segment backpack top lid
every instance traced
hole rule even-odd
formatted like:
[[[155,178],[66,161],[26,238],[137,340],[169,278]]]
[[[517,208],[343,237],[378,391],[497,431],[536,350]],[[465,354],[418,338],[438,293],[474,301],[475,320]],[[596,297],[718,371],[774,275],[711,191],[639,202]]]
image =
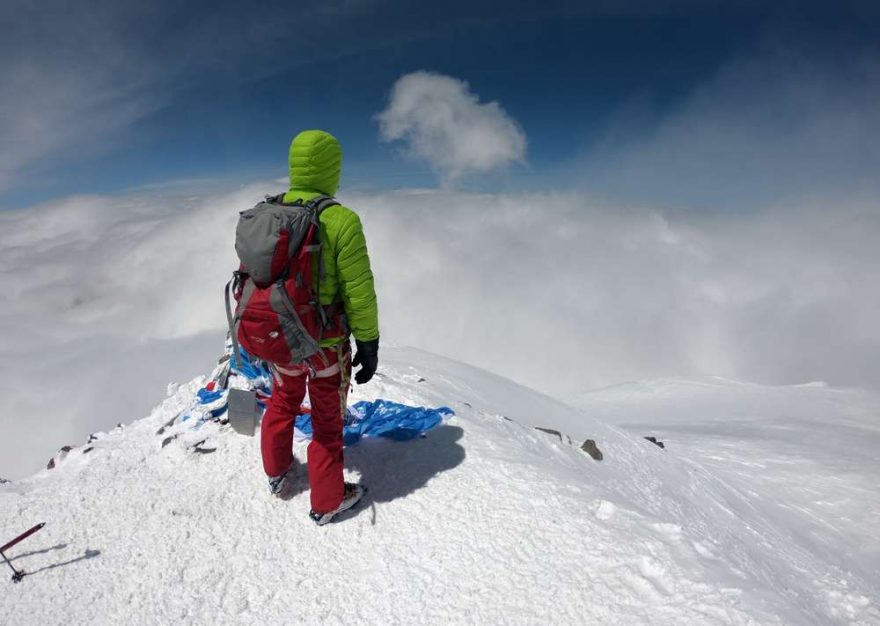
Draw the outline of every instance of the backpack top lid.
[[[258,287],[266,287],[284,277],[289,261],[296,253],[306,238],[312,225],[317,223],[317,209],[313,203],[289,206],[274,202],[274,198],[268,198],[251,209],[241,212],[236,231],[235,248],[243,269]]]
[[[252,208],[241,212],[236,231],[235,246],[242,268],[258,287],[264,288],[285,277],[290,261],[304,245],[320,245],[315,241],[305,241],[309,239],[317,239],[316,234],[319,228],[318,215],[326,208],[339,203],[327,196],[318,196],[305,203],[282,204],[284,193],[274,197],[270,196]]]

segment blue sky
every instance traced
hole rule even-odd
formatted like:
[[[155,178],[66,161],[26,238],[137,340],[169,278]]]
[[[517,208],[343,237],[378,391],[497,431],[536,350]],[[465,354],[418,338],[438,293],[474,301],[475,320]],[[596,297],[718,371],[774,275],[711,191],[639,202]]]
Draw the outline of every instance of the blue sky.
[[[824,91],[845,95],[837,121],[865,115],[853,137],[865,137],[867,146],[842,146],[831,186],[866,185],[868,167],[880,163],[866,138],[877,119],[864,111],[877,65],[871,38],[877,35],[878,12],[867,3],[693,2],[608,2],[506,3],[503,9],[489,2],[446,3],[343,1],[313,6],[304,2],[237,3],[103,2],[29,4],[13,0],[2,8],[4,28],[0,98],[4,144],[0,150],[0,207],[15,208],[73,193],[98,193],[192,179],[231,185],[284,174],[287,143],[298,129],[320,127],[339,135],[346,153],[344,186],[373,189],[436,185],[439,178],[426,161],[406,157],[406,142],[382,142],[376,116],[387,107],[390,89],[400,77],[421,69],[465,81],[480,102],[497,102],[528,138],[524,160],[457,178],[456,187],[496,191],[586,186],[597,193],[668,204],[701,205],[728,182],[728,173],[772,144],[792,145],[773,157],[776,163],[809,153],[801,137],[755,138],[733,164],[711,158],[717,165],[683,195],[675,180],[703,160],[704,140],[693,140],[691,128],[720,115],[726,129],[738,126],[723,102],[743,101],[734,109],[793,108],[785,117],[809,131],[832,105],[782,102],[777,88],[789,94],[822,82]],[[814,180],[828,170],[820,157],[773,178],[773,185],[755,183],[761,172],[742,171],[751,198],[772,202],[781,187]],[[707,89],[720,92],[702,119],[683,122],[688,131],[663,139],[670,123],[691,110]],[[771,118],[752,123],[751,128],[780,127]]]

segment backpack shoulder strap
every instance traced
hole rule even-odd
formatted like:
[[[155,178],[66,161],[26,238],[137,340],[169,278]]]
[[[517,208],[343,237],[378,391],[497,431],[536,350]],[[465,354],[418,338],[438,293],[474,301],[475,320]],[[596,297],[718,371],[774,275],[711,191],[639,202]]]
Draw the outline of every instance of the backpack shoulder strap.
[[[307,204],[313,206],[318,214],[319,214],[328,208],[339,204],[333,197],[325,195],[320,195],[311,199]]]
[[[311,207],[315,210],[314,223],[316,230],[315,241],[308,248],[317,256],[317,273],[318,285],[314,285],[315,297],[315,301],[322,324],[322,328],[326,328],[328,324],[328,320],[325,312],[323,308],[318,302],[318,286],[325,275],[325,270],[323,256],[321,252],[320,233],[321,224],[318,218],[323,211],[328,208],[340,204],[335,198],[325,195],[319,195],[306,202],[306,206]]]

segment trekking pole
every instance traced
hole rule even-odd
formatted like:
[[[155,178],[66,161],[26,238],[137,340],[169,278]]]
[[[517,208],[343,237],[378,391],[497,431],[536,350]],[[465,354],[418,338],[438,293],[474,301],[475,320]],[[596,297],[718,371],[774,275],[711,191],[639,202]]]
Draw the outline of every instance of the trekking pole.
[[[16,583],[20,582],[26,574],[24,571],[20,571],[15,568],[5,554],[6,551],[32,535],[44,527],[46,523],[40,523],[20,535],[1,547],[0,548],[0,555],[13,572],[12,581]]]

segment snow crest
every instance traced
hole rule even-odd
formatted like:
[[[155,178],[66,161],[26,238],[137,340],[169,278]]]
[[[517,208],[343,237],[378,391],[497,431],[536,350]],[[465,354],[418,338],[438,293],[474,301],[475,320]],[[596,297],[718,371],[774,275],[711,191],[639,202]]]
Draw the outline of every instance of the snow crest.
[[[269,497],[261,469],[258,439],[237,435],[226,425],[181,423],[157,432],[189,405],[204,379],[169,387],[170,396],[148,417],[107,433],[59,458],[56,469],[0,486],[0,527],[11,536],[42,520],[48,526],[9,553],[13,563],[31,574],[0,597],[0,616],[9,624],[86,623],[367,623],[430,624],[467,623],[776,624],[877,623],[876,590],[862,577],[832,566],[781,526],[738,485],[725,481],[722,474],[671,447],[662,449],[639,436],[487,372],[416,350],[386,349],[380,373],[371,385],[354,388],[351,402],[382,398],[407,404],[452,407],[456,414],[421,438],[404,442],[367,438],[346,451],[347,476],[370,486],[364,503],[337,523],[318,529],[309,519],[304,443],[296,443],[297,489],[287,501]],[[605,458],[599,463],[579,449],[584,438],[594,439]]]

